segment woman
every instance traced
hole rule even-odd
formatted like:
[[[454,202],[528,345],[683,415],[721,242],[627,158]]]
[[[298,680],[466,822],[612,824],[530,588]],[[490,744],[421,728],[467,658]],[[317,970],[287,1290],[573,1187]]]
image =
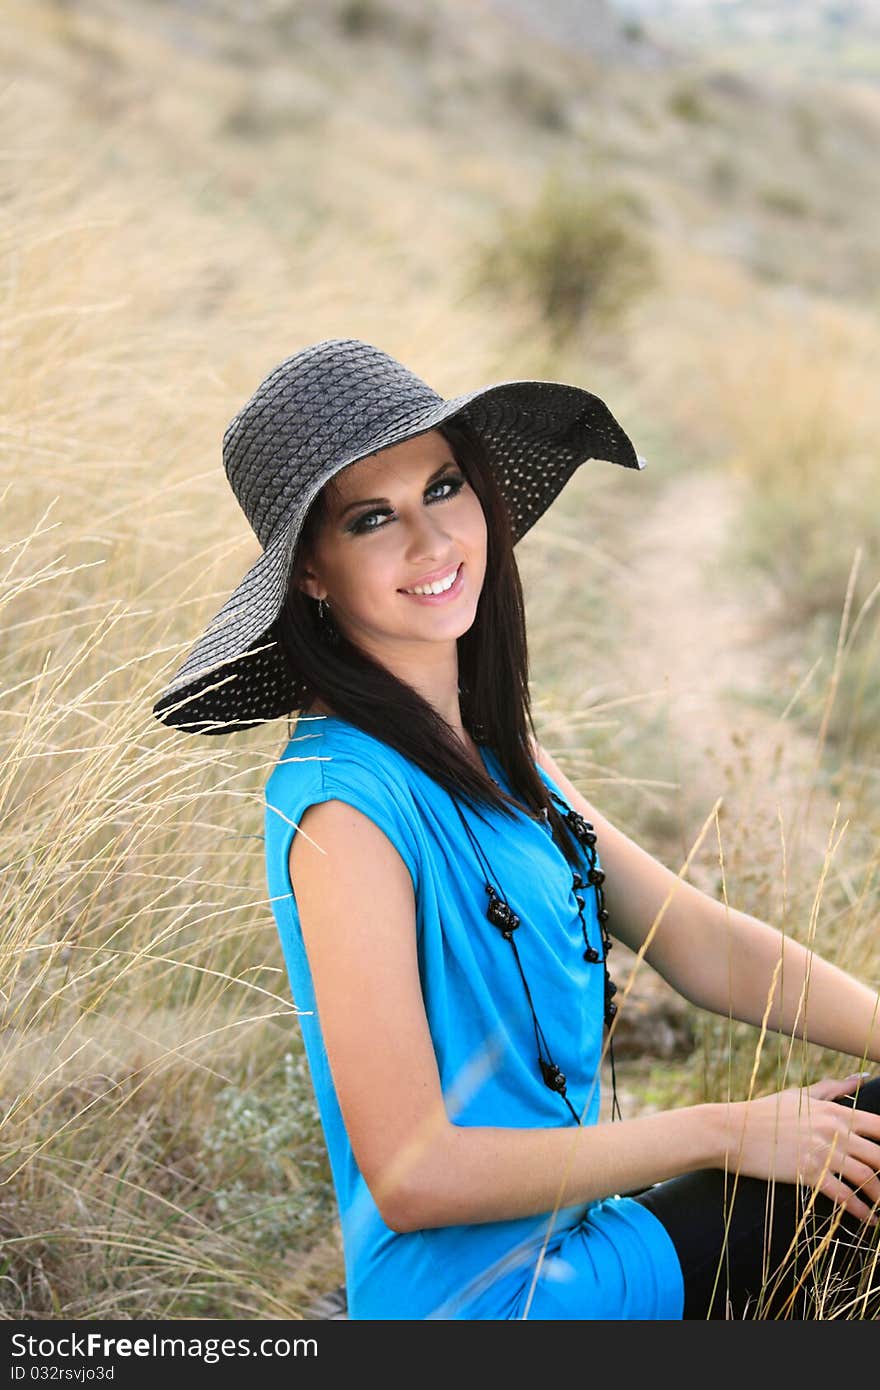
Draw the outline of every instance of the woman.
[[[880,1061],[879,995],[766,924],[713,900],[654,860],[590,805],[536,740],[531,720],[524,608],[513,548],[588,458],[642,468],[629,439],[602,401],[581,388],[548,382],[504,382],[446,401],[392,357],[359,340],[330,339],[281,362],[232,421],[224,437],[224,467],[264,550],[154,707],[163,722],[197,733],[226,733],[298,710],[300,719],[265,788],[268,883],[325,1133],[342,1224],[350,1317],[366,1319],[639,1319],[828,1316],[831,1290],[849,1318],[874,1314],[880,1288],[874,1232],[880,1200],[880,1082],[861,1070],[750,1100],[696,1105],[599,1123],[601,1060],[612,1046],[617,1004],[608,955],[616,936],[697,1006],[873,1062]]]

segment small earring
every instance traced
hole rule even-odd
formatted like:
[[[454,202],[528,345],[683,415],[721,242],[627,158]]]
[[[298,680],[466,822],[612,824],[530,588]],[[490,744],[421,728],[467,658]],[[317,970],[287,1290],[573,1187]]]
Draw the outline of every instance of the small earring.
[[[322,597],[318,602],[318,614],[321,638],[329,645],[334,646],[339,643],[339,633],[332,621],[330,613],[330,604]]]

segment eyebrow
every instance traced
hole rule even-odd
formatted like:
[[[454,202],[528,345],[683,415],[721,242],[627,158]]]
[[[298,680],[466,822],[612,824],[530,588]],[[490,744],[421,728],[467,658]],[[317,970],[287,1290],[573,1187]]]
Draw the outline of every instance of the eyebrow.
[[[363,506],[374,506],[389,503],[389,499],[378,497],[349,502],[340,512],[338,519],[341,520],[347,513],[355,508]],[[425,483],[426,487],[436,479],[450,467],[458,466],[455,458],[448,458],[432,473]]]

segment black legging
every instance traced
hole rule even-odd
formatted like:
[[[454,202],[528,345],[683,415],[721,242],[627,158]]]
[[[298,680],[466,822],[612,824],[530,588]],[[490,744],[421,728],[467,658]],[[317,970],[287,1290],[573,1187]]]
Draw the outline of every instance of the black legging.
[[[791,1184],[774,1183],[707,1168],[664,1182],[634,1196],[664,1224],[677,1250],[685,1281],[684,1319],[823,1318],[880,1319],[880,1228],[867,1225],[821,1194],[813,1198],[812,1190]],[[837,1102],[880,1113],[880,1076],[864,1083],[856,1097],[841,1097]]]

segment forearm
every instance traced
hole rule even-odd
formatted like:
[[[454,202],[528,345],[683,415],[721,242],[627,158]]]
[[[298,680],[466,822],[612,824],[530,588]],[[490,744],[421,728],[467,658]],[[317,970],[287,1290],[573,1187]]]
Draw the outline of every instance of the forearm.
[[[392,1223],[397,1231],[515,1219],[647,1187],[653,1183],[702,1167],[722,1165],[725,1152],[725,1112],[722,1106],[706,1104],[642,1116],[630,1121],[548,1129],[516,1129],[446,1125],[422,1163],[412,1170],[408,1194],[399,1195]]]
[[[728,940],[712,998],[700,1001],[714,1011],[760,1026],[766,1014],[769,1029],[867,1061],[880,1062],[880,994],[762,921],[736,910],[726,911]]]

